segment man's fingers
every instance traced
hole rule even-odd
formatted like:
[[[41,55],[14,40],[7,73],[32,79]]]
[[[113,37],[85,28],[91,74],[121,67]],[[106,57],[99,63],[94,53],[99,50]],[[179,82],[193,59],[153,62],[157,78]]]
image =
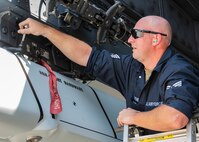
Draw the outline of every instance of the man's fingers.
[[[120,121],[118,116],[117,121],[119,127],[120,127],[125,125],[121,122],[121,119]]]
[[[21,29],[25,29],[27,25],[29,28],[30,19],[29,18],[25,20],[20,23],[19,24],[19,28]]]
[[[21,22],[20,24],[19,22],[19,28],[18,33],[23,34],[30,34],[29,27],[29,21],[27,18],[26,20]]]
[[[18,33],[23,34],[30,34],[29,29],[20,29],[19,28]]]

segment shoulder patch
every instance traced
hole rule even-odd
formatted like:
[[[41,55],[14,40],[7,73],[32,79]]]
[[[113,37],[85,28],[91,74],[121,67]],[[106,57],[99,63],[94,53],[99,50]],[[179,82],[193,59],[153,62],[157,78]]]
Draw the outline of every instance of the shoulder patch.
[[[179,81],[177,82],[172,85],[168,85],[166,88],[167,90],[174,87],[181,87],[182,85],[182,81]]]

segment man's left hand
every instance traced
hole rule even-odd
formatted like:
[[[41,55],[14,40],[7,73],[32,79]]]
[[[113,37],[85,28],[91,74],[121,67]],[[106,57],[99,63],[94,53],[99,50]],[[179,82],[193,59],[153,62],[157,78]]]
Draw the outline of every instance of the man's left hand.
[[[119,126],[123,126],[125,124],[129,125],[133,125],[132,121],[133,117],[140,111],[135,110],[131,108],[125,108],[127,109],[123,109],[119,114],[117,120]]]

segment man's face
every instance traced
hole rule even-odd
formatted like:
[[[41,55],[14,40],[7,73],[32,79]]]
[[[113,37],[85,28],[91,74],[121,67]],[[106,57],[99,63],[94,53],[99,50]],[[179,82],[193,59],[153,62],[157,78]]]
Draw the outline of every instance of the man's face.
[[[152,39],[151,34],[147,33],[141,32],[141,30],[145,30],[145,29],[138,25],[135,25],[135,26],[132,31],[131,33],[132,33],[128,40],[128,43],[130,43],[132,48],[132,54],[133,58],[134,58],[141,62],[142,63],[146,60],[148,56],[152,51],[151,52],[152,48],[152,41],[151,43]]]

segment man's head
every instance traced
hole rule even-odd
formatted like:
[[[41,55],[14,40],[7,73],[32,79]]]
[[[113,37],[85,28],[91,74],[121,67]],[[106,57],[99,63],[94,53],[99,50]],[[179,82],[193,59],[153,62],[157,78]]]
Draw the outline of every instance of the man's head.
[[[148,16],[141,18],[135,25],[131,32],[132,35],[129,37],[128,41],[131,45],[133,49],[133,57],[139,61],[144,64],[148,64],[149,60],[151,61],[149,62],[154,62],[155,66],[164,52],[170,44],[171,43],[172,33],[171,27],[168,21],[165,19],[159,16]]]

